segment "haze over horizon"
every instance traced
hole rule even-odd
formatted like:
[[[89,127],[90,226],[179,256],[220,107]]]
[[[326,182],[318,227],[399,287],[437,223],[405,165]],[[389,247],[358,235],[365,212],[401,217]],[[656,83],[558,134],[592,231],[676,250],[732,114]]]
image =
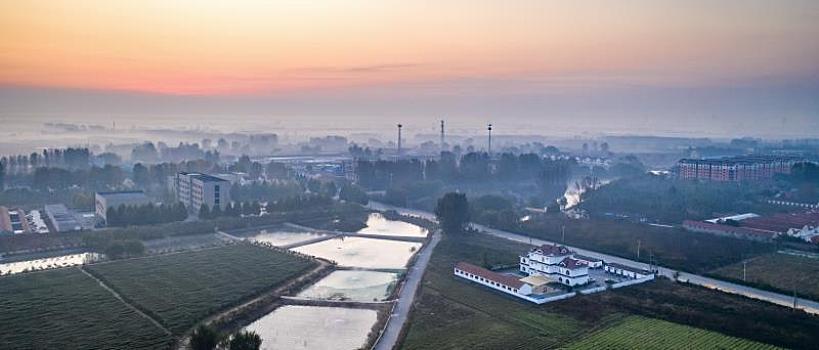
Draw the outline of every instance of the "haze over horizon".
[[[455,125],[479,127],[491,120],[512,133],[570,134],[583,133],[785,137],[814,137],[819,126],[819,3],[812,1],[707,1],[557,2],[523,1],[508,3],[495,1],[401,2],[397,1],[283,2],[246,1],[238,4],[215,1],[55,1],[2,2],[0,11],[0,118],[10,120],[79,122],[83,123],[119,121],[124,125],[158,124],[172,117],[215,126],[227,119],[239,129],[260,126],[306,124],[360,130],[388,130],[397,120],[434,129],[434,122],[444,116]]]

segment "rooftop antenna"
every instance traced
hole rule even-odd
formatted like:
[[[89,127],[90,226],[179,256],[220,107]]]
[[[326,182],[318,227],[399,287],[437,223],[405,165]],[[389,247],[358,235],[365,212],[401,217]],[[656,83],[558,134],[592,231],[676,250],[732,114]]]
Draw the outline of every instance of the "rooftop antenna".
[[[491,151],[492,141],[491,137],[492,135],[492,124],[490,123],[487,128],[488,132],[488,152],[491,157],[492,149]]]
[[[399,158],[401,155],[402,146],[401,142],[402,142],[401,136],[402,124],[398,123],[400,124],[397,124],[398,131],[397,148],[397,152]]]

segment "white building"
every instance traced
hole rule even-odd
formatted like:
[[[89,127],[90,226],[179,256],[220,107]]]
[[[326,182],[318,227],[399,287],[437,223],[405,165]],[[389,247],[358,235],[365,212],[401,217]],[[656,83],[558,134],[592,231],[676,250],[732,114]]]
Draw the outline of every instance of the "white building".
[[[230,202],[230,182],[221,178],[206,174],[196,173],[180,172],[175,176],[173,185],[177,200],[185,204],[189,211],[198,212],[204,203],[211,209],[219,206],[223,211]]]
[[[104,222],[107,222],[107,212],[109,208],[117,208],[122,205],[129,206],[139,206],[151,203],[151,200],[147,197],[143,191],[116,191],[114,192],[97,192],[95,195],[95,212],[97,217]]]
[[[580,255],[576,255],[578,254],[574,255],[573,254],[573,258],[580,261],[580,262],[584,263],[590,268],[594,269],[598,268],[602,268],[604,266],[604,262],[602,259]]]
[[[531,276],[523,278],[518,278],[514,276],[495,272],[464,262],[459,262],[454,267],[453,271],[455,276],[466,279],[479,284],[528,301],[538,304],[542,304],[547,302],[566,298],[574,295],[574,293],[566,293],[546,298],[543,294],[551,291],[547,285],[551,280],[542,276]]]
[[[526,256],[520,256],[520,271],[530,276],[535,275],[545,276],[554,282],[570,286],[574,286],[583,285],[589,283],[588,265],[580,260],[573,258],[573,252],[564,246],[552,245],[542,245],[542,246],[531,249]]]
[[[616,263],[607,263],[604,268],[605,271],[609,273],[634,279],[639,279],[651,276],[653,276],[653,273],[647,270],[632,267]]]

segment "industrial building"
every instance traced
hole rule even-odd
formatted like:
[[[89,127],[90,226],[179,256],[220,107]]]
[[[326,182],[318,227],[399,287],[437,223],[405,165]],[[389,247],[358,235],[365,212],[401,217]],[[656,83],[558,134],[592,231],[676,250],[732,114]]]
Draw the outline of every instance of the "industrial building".
[[[139,206],[151,203],[151,200],[147,197],[143,191],[116,191],[114,192],[97,192],[95,195],[95,212],[98,219],[105,223],[107,222],[107,212],[109,208],[117,208],[122,205],[129,206]]]
[[[0,232],[4,232],[16,234],[22,234],[31,232],[25,213],[22,209],[16,208],[10,209],[0,205]]]
[[[78,231],[82,229],[82,225],[77,219],[74,213],[68,209],[64,204],[51,204],[49,205],[45,205],[44,210],[55,232]]]
[[[198,212],[203,204],[209,208],[220,207],[223,211],[230,202],[230,182],[224,179],[211,175],[199,173],[180,172],[176,174],[173,180],[173,189],[176,195],[177,201],[181,202],[192,212]]]
[[[819,236],[819,211],[809,211],[800,213],[781,213],[763,216],[750,213],[702,221],[687,220],[683,221],[683,227],[689,231],[700,232],[746,239],[769,241],[779,236],[788,236],[811,242],[815,236]]]

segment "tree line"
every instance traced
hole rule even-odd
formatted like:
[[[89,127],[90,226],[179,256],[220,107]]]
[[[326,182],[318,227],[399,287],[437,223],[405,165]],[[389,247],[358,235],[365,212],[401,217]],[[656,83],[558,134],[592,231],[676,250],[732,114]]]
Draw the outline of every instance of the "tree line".
[[[557,183],[565,184],[575,163],[574,159],[567,159],[544,157],[534,153],[515,154],[506,152],[495,158],[491,158],[487,153],[479,152],[466,153],[459,158],[452,152],[441,152],[441,158],[422,161],[417,159],[385,160],[358,160],[356,164],[356,174],[360,185],[372,189],[383,189],[423,181],[440,181],[446,184],[493,182],[532,181],[537,184],[545,186]]]
[[[221,217],[238,217],[244,215],[259,215],[261,210],[261,204],[257,201],[249,201],[247,202],[234,202],[227,204],[224,210],[218,206],[211,208],[206,204],[201,205],[199,211],[198,215],[200,219],[215,219]]]
[[[28,173],[32,170],[41,167],[56,167],[72,169],[81,169],[89,167],[91,154],[87,148],[67,148],[63,149],[47,149],[40,153],[34,152],[28,155],[21,155],[3,156],[0,160],[1,168],[12,174],[24,173]]]
[[[151,203],[143,205],[131,206],[121,205],[115,208],[113,207],[108,208],[106,212],[106,224],[109,226],[116,226],[153,225],[153,224],[166,223],[185,220],[188,215],[187,210],[183,203],[178,202],[174,204],[167,204],[155,205]]]

